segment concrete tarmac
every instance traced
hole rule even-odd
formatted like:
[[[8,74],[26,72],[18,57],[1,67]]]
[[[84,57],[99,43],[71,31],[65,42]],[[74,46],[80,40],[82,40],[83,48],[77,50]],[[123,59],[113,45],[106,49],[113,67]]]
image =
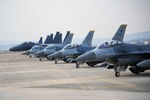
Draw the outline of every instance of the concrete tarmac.
[[[30,58],[20,53],[5,52],[1,52],[0,55],[0,100],[150,100],[150,71],[147,71],[138,75],[134,75],[128,70],[125,72],[121,72],[121,76],[117,78],[114,75],[114,70],[109,70],[105,68],[96,66],[97,67],[90,67],[85,64],[80,67],[79,69],[75,68],[75,64],[67,64],[62,61],[59,61],[58,64],[54,64],[54,61],[50,61],[44,60],[40,62],[37,58]]]

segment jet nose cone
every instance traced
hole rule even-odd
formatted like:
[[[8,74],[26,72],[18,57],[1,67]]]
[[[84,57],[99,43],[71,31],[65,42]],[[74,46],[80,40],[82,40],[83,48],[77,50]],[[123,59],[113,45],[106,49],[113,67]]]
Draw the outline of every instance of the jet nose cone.
[[[48,56],[50,58],[60,58],[62,56],[62,52],[58,51],[59,52],[56,52]]]
[[[10,48],[9,47],[9,51],[16,51],[17,49],[17,47],[15,46]]]
[[[36,53],[35,54],[35,55],[40,56],[44,54],[44,51],[40,51]]]
[[[76,61],[92,61],[96,59],[96,56],[94,52],[93,51],[89,51],[89,52],[83,54],[76,58]]]
[[[13,50],[12,46],[10,49],[9,47],[9,51],[13,51]]]

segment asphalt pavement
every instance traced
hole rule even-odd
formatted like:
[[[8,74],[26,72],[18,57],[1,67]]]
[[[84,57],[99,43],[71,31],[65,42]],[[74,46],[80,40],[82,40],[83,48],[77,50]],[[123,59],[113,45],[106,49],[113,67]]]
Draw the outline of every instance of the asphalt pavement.
[[[77,69],[74,64],[67,64],[63,61],[59,61],[58,64],[55,64],[54,61],[50,61],[46,60],[40,61],[36,58],[30,58],[18,52],[13,53],[11,52],[1,52],[0,55],[0,100],[56,100],[150,100],[150,71],[147,71],[138,75],[134,75],[128,70],[125,72],[121,72],[121,77],[115,77],[113,70],[109,70],[103,67],[95,66],[97,67],[90,67],[85,64],[81,65],[81,68]]]

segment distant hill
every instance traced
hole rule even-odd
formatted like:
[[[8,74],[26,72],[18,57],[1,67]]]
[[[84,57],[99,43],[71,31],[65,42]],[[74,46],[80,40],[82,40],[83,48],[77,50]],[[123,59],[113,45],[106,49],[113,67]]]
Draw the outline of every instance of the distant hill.
[[[147,32],[141,32],[129,34],[125,34],[124,41],[127,42],[132,42],[135,41],[133,42],[138,41],[142,41],[146,40],[146,41],[150,40],[150,31],[145,31]],[[97,38],[93,40],[93,45],[97,45],[101,42],[106,40],[110,40],[110,38]]]
[[[146,41],[150,40],[150,31],[144,31],[146,32],[142,32],[130,34],[125,34],[125,36],[124,41],[127,42],[143,41],[146,40]],[[20,44],[17,42],[4,42],[0,41],[0,51],[3,50],[7,50],[11,47],[17,44]],[[94,44],[92,45],[97,45],[103,41],[108,40],[110,40],[110,38],[94,38],[92,43]],[[77,43],[80,44],[83,40],[83,38],[79,38],[77,39],[76,37],[74,40],[73,38],[73,43]]]
[[[145,31],[147,32],[142,32],[130,34],[125,35],[125,36],[124,40],[127,41],[135,40],[146,39],[150,39],[150,31]]]

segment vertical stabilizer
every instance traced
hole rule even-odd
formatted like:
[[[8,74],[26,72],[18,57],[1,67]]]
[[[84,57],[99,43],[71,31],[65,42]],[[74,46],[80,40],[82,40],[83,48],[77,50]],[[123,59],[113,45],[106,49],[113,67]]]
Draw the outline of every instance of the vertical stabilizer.
[[[92,41],[93,37],[95,31],[89,31],[89,32],[83,41],[81,45],[86,45],[91,46],[92,45]]]
[[[52,44],[53,42],[53,34],[50,34],[48,38],[47,44]]]
[[[45,40],[44,44],[48,44],[49,35],[48,34]]]
[[[120,26],[115,34],[112,39],[113,40],[115,40],[123,42],[124,36],[126,29],[127,25],[125,24],[124,24],[120,25]]]
[[[62,33],[56,32],[56,34],[53,40],[54,43],[62,43]]]
[[[70,33],[70,31],[67,31],[66,35],[63,41],[63,44]]]
[[[38,44],[42,44],[43,42],[43,38],[41,36],[40,39],[38,43]]]
[[[63,43],[64,44],[70,44],[72,42],[73,36],[75,34],[71,33],[72,34],[68,33],[70,34],[68,35]]]
[[[60,33],[59,36],[58,43],[62,43],[62,33]]]

